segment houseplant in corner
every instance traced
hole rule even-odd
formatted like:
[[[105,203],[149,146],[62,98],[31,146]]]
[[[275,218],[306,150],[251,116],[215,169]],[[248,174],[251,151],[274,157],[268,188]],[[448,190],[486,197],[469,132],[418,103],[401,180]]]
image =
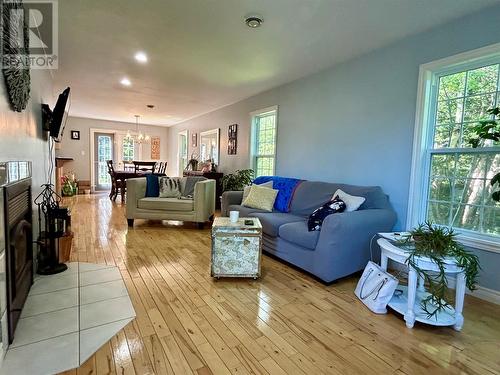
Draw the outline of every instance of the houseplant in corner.
[[[246,169],[244,170],[238,170],[233,173],[226,174],[222,178],[222,183],[223,191],[240,191],[244,189],[244,187],[250,185],[252,181],[255,172],[251,169]]]
[[[470,290],[474,290],[476,286],[478,273],[480,269],[478,257],[474,254],[464,249],[455,239],[455,234],[452,229],[435,225],[427,221],[425,224],[421,224],[410,232],[410,236],[404,241],[410,254],[406,261],[408,265],[414,269],[420,277],[423,277],[428,286],[427,290],[430,294],[421,301],[422,308],[428,315],[428,317],[437,316],[436,314],[450,305],[446,300],[446,293],[448,286],[448,281],[445,272],[445,262],[446,258],[454,258],[458,266],[464,269],[466,285]],[[439,269],[438,273],[424,270],[418,267],[417,257],[428,257]]]

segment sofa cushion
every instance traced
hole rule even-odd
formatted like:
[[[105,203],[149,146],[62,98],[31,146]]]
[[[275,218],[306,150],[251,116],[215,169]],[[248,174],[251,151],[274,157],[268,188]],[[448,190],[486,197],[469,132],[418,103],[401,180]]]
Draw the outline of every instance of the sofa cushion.
[[[288,223],[280,226],[279,231],[279,237],[287,241],[306,248],[311,250],[315,250],[319,235],[320,231],[309,231],[306,220],[298,222]]]
[[[253,208],[245,207],[241,205],[229,205],[228,208],[228,214],[229,216],[229,211],[238,211],[240,214],[240,218],[242,217],[246,217],[250,216],[251,213],[258,212],[264,213],[267,211],[260,210]]]
[[[181,195],[181,185],[180,178],[176,177],[169,177],[165,176],[159,178],[159,197],[164,198],[179,198]]]
[[[138,208],[142,209],[151,210],[174,211],[190,212],[194,210],[194,200],[190,199],[167,198],[152,197],[148,198],[143,198],[138,200]]]
[[[337,198],[343,201],[345,205],[345,211],[350,212],[358,210],[361,205],[365,202],[366,198],[365,198],[361,196],[357,196],[351,195],[346,193],[340,189],[337,189],[333,196],[332,195],[332,199],[336,199]]]
[[[266,213],[253,212],[248,216],[259,218],[263,229],[263,233],[268,235],[274,237],[278,236],[278,232],[280,227],[284,224],[289,223],[300,221],[306,222],[306,217],[298,216],[287,213],[275,212],[270,213],[264,212]]]
[[[244,186],[242,202],[244,202],[248,196],[252,185],[250,185],[245,187]],[[260,186],[264,187],[273,188],[273,181],[268,181],[268,182],[260,184]]]
[[[146,175],[146,192],[145,196],[148,197],[158,197],[160,188],[159,185],[159,177],[156,175],[151,173]]]
[[[254,184],[255,185],[251,185],[250,191],[246,199],[242,203],[243,206],[267,211],[272,213],[275,200],[278,193],[278,190],[273,189]]]
[[[343,184],[312,181],[303,181],[296,189],[290,208],[290,212],[296,215],[309,215],[317,208],[331,199],[336,190],[340,189],[349,194],[366,198],[365,202],[360,206],[359,210],[376,208],[385,209],[392,209],[387,197],[379,186],[360,186]]]

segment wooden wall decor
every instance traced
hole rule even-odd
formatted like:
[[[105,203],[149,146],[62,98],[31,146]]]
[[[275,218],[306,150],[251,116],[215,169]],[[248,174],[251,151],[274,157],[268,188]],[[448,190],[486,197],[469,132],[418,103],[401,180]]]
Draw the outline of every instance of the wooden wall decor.
[[[237,124],[234,124],[229,126],[228,131],[228,155],[236,155],[237,153]]]
[[[152,137],[151,140],[151,159],[154,160],[159,160],[160,158],[160,137]]]
[[[11,12],[10,9],[22,9],[23,5],[21,0],[16,0],[7,2],[0,2],[2,9],[2,46],[3,54],[2,59],[10,55],[13,59],[17,61],[29,56],[29,32],[27,23],[18,19],[11,19],[11,17],[22,17],[25,12]],[[2,69],[11,108],[15,111],[19,112],[23,111],[26,107],[30,97],[30,72],[29,65],[22,64],[9,66]],[[23,26],[24,47],[18,47],[18,37],[19,29],[11,26],[22,24]]]

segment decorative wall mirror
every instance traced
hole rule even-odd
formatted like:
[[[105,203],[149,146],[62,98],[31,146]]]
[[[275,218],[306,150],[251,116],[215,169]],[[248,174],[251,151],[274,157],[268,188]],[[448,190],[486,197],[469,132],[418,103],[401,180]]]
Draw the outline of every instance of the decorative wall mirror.
[[[200,147],[200,161],[203,162],[210,160],[217,165],[219,165],[219,128],[215,129],[209,130],[200,133],[199,143]]]

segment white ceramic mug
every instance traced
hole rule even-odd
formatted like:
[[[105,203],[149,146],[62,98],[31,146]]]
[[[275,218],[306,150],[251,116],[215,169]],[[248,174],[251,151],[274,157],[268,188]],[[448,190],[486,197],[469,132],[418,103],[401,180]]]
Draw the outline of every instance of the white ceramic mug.
[[[237,223],[239,219],[239,211],[230,211],[230,222],[233,223]]]

